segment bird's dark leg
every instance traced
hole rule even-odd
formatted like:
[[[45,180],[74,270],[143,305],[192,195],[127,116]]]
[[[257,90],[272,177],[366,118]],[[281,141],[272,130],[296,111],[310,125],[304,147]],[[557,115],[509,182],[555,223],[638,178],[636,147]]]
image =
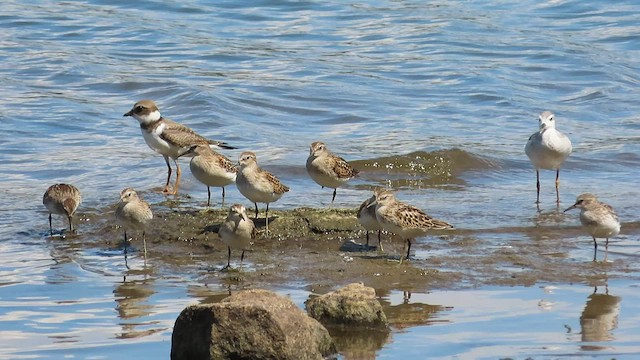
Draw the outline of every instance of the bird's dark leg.
[[[245,252],[245,251],[243,248],[241,255],[240,267],[242,267],[243,260]]]
[[[378,239],[379,249],[380,251],[384,251],[381,243],[381,230],[378,230]]]
[[[560,202],[559,197],[559,175],[560,169],[558,168],[556,172],[556,178],[555,182],[556,190],[557,204],[559,205]]]
[[[255,207],[255,215],[254,220],[256,220],[257,222],[258,214],[258,208],[257,203],[254,203]]]
[[[337,192],[337,188],[334,188],[333,194],[332,198],[331,205],[333,205]]]
[[[222,202],[221,207],[224,208],[225,196],[225,188],[223,185],[222,190]]]
[[[207,204],[207,208],[211,207],[210,206],[210,199],[211,195],[210,188],[211,187],[207,186],[208,196]]]
[[[605,257],[604,261],[607,262],[608,252],[608,243],[609,239],[607,238],[606,237],[605,248]]]
[[[367,229],[366,234],[366,244],[368,248],[369,245],[369,232]]]
[[[266,208],[265,219],[266,227],[266,231],[268,235],[269,229],[268,225],[269,221],[268,211],[269,209],[269,203],[267,203]]]
[[[411,245],[412,245],[411,239],[407,239],[408,246],[407,250],[406,259],[409,260],[410,256]]]
[[[171,168],[168,156],[164,156],[165,161],[168,169],[168,173],[166,182],[165,186],[163,190],[164,193],[168,193],[170,192],[169,189],[170,178],[172,173],[172,168]]]
[[[597,242],[595,237],[593,237],[594,245],[594,256],[593,260],[595,263],[596,259],[597,251],[597,246],[598,248]]]
[[[53,236],[52,225],[52,215],[50,212],[49,216],[50,232],[50,236]]]
[[[536,169],[536,179],[537,197],[536,204],[539,204],[540,202],[539,198],[540,196],[540,182],[539,173],[539,169]]]

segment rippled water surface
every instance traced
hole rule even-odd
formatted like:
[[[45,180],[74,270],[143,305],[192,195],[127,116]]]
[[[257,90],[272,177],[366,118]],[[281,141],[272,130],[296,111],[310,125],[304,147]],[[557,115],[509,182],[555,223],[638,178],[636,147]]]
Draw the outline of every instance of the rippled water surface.
[[[155,99],[164,116],[186,124],[207,137],[228,142],[239,149],[225,153],[234,160],[243,149],[257,152],[259,163],[279,176],[293,190],[272,206],[276,209],[327,205],[332,192],[313,183],[303,170],[310,142],[319,140],[364,171],[360,177],[338,192],[337,207],[357,207],[375,185],[399,189],[398,196],[463,229],[479,230],[484,244],[495,246],[527,241],[536,228],[578,226],[577,213],[564,215],[556,211],[553,172],[542,171],[541,210],[535,207],[535,173],[523,151],[527,137],[537,129],[537,115],[544,110],[554,111],[559,128],[572,139],[574,151],[561,172],[561,206],[569,206],[579,192],[594,192],[616,208],[623,224],[622,234],[611,241],[612,261],[626,261],[632,270],[612,281],[597,284],[536,284],[532,287],[441,290],[404,296],[401,291],[380,296],[401,317],[412,313],[402,304],[437,304],[410,328],[397,327],[367,358],[400,358],[429,356],[471,358],[502,356],[561,357],[575,355],[618,357],[639,352],[637,275],[633,270],[640,251],[637,196],[640,165],[640,5],[635,1],[469,1],[465,2],[373,1],[355,3],[324,1],[51,1],[7,1],[0,5],[0,276],[0,358],[168,358],[173,321],[186,304],[219,300],[228,290],[223,284],[203,284],[200,277],[161,267],[124,273],[115,250],[88,250],[78,243],[47,238],[47,220],[41,200],[46,187],[57,182],[75,183],[84,192],[80,213],[96,213],[117,202],[119,190],[129,186],[146,191],[152,204],[163,199],[150,191],[163,185],[167,171],[162,158],[146,147],[135,119],[121,116],[140,98]],[[192,178],[183,159],[185,205],[202,208],[207,189]],[[570,256],[587,262],[592,251],[590,238],[575,230],[576,248]],[[309,293],[295,286],[273,289],[290,296],[301,306]],[[592,316],[588,309],[595,285],[605,298]],[[227,190],[228,202],[246,202],[233,187]],[[54,226],[63,228],[62,218],[55,217]],[[359,358],[345,351],[343,358]]]

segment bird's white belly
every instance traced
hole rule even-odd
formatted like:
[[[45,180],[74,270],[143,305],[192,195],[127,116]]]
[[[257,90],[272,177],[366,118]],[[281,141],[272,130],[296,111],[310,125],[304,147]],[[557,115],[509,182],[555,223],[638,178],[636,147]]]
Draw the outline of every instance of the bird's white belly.
[[[206,167],[205,164],[201,164],[197,157],[193,157],[190,163],[190,169],[195,178],[199,181],[208,186],[223,187],[236,181],[236,173],[228,172],[221,167],[213,166]]]
[[[363,212],[359,218],[358,219],[360,223],[366,230],[370,231],[381,230],[382,228],[379,223],[377,219],[378,218],[373,217],[368,213],[364,209]]]
[[[324,187],[333,188],[337,188],[346,182],[346,179],[338,179],[340,178],[330,176],[323,172],[313,169],[315,168],[310,168],[308,173],[313,180],[318,184]]]
[[[586,229],[590,235],[596,238],[610,238],[615,236],[619,234],[620,230],[620,226],[619,222],[610,217],[606,217],[608,218],[603,221],[596,224],[591,223],[589,224],[585,224]]]
[[[161,127],[157,127],[155,132],[149,132],[143,129],[141,129],[144,139],[148,146],[155,151],[163,155],[176,159],[179,155],[180,148],[173,146],[161,138],[157,133],[157,130]]]
[[[559,135],[553,128],[543,133],[542,136],[534,136],[526,145],[525,152],[536,168],[551,169],[558,169],[570,154],[572,150],[572,146],[570,140],[564,136]]]
[[[257,203],[271,203],[277,201],[282,195],[274,192],[272,187],[265,182],[255,181],[255,182],[250,180],[245,176],[239,173],[236,179],[236,184],[240,193],[252,202]]]

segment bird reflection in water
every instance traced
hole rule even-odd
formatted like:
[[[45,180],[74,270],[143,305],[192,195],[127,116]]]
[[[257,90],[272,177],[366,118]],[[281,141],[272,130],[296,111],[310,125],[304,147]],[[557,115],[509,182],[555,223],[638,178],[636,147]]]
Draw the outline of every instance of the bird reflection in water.
[[[615,340],[611,332],[617,327],[620,308],[621,297],[610,295],[606,285],[604,293],[598,293],[598,287],[594,287],[594,291],[588,298],[585,307],[580,316],[581,334],[581,342],[602,342]],[[584,350],[601,350],[607,348],[602,346],[590,345],[584,345],[580,347]]]
[[[166,328],[154,328],[158,325],[151,322],[143,322],[139,320],[135,320],[143,317],[148,318],[152,315],[154,307],[148,299],[157,292],[153,289],[153,278],[144,273],[142,277],[135,275],[124,275],[122,282],[117,285],[113,291],[116,303],[116,308],[122,329],[121,333],[116,335],[117,338],[122,339],[137,338],[146,336],[166,330]]]

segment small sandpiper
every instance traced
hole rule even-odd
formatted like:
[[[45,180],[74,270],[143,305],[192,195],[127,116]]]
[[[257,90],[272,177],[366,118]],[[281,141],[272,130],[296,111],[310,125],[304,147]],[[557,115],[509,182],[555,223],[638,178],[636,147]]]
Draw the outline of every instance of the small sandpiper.
[[[234,163],[225,156],[214,151],[207,145],[200,144],[192,146],[186,154],[193,156],[190,162],[190,170],[196,179],[207,186],[208,195],[207,206],[210,208],[211,186],[222,188],[222,203],[221,207],[224,207],[225,195],[225,186],[235,182],[238,170]]]
[[[255,204],[255,217],[257,220],[258,214],[258,209],[257,202],[266,203],[266,230],[268,234],[268,216],[269,204],[276,201],[281,198],[284,193],[289,191],[288,187],[281,183],[279,179],[269,172],[262,169],[258,166],[255,153],[251,152],[244,152],[240,155],[239,164],[240,168],[236,180],[236,185],[240,193]]]
[[[125,256],[127,253],[127,245],[128,239],[127,234],[127,230],[135,230],[142,231],[143,244],[145,257],[147,252],[145,232],[147,224],[154,218],[150,207],[148,203],[140,198],[134,189],[130,188],[124,188],[120,194],[120,199],[115,212],[116,223],[124,228],[124,248]]]
[[[367,199],[362,203],[358,209],[357,214],[357,218],[360,224],[364,227],[366,231],[367,247],[369,246],[369,231],[378,231],[378,246],[380,251],[384,251],[381,242],[381,235],[382,227],[377,219],[375,209],[376,211],[375,200],[375,194]]]
[[[52,223],[52,214],[58,214],[67,216],[70,231],[74,231],[72,219],[78,207],[82,200],[80,192],[78,188],[69,184],[54,184],[47,189],[43,197],[43,203],[49,212],[50,235],[53,236]]]
[[[525,153],[536,168],[536,178],[537,198],[536,203],[539,204],[540,196],[540,182],[539,169],[556,169],[556,179],[555,183],[556,189],[557,204],[559,204],[559,176],[560,168],[564,161],[572,153],[572,145],[570,139],[565,135],[556,129],[554,114],[549,111],[544,111],[539,116],[539,131],[531,135],[528,140],[525,147]]]
[[[329,151],[323,142],[318,141],[311,143],[310,152],[306,162],[306,168],[309,175],[313,180],[323,188],[326,187],[334,189],[331,204],[333,204],[336,196],[337,188],[358,175],[359,171],[355,169],[345,160]]]
[[[156,104],[150,100],[141,100],[136,103],[131,110],[122,116],[131,116],[139,121],[142,134],[148,146],[155,151],[163,155],[168,169],[167,181],[164,188],[163,192],[173,194],[177,194],[181,175],[181,171],[177,161],[178,157],[185,154],[193,145],[202,144],[228,149],[234,149],[225,143],[204,138],[191,129],[183,125],[166,118],[162,117]],[[176,181],[172,192],[169,187],[172,170],[169,160],[169,158],[173,159],[176,169]]]
[[[583,226],[592,237],[594,244],[594,256],[593,261],[596,261],[597,247],[597,243],[596,238],[605,238],[605,261],[607,261],[609,238],[618,235],[620,231],[620,223],[617,215],[614,210],[610,205],[600,202],[595,195],[588,193],[583,193],[577,197],[576,202],[570,207],[563,211],[565,212],[577,208],[581,209],[580,216],[580,220]]]
[[[221,225],[219,231],[219,235],[221,239],[228,247],[228,263],[222,270],[230,268],[231,249],[242,250],[240,261],[240,266],[242,266],[245,251],[252,239],[255,239],[256,229],[252,220],[248,218],[245,207],[239,204],[233,204],[230,208],[227,218]]]
[[[409,259],[412,240],[417,237],[426,235],[431,230],[450,230],[454,227],[445,221],[435,219],[428,215],[423,211],[411,205],[403,203],[395,198],[394,194],[389,190],[379,189],[375,191],[376,216],[383,229],[387,231],[395,234],[406,240],[408,245],[406,259]]]

